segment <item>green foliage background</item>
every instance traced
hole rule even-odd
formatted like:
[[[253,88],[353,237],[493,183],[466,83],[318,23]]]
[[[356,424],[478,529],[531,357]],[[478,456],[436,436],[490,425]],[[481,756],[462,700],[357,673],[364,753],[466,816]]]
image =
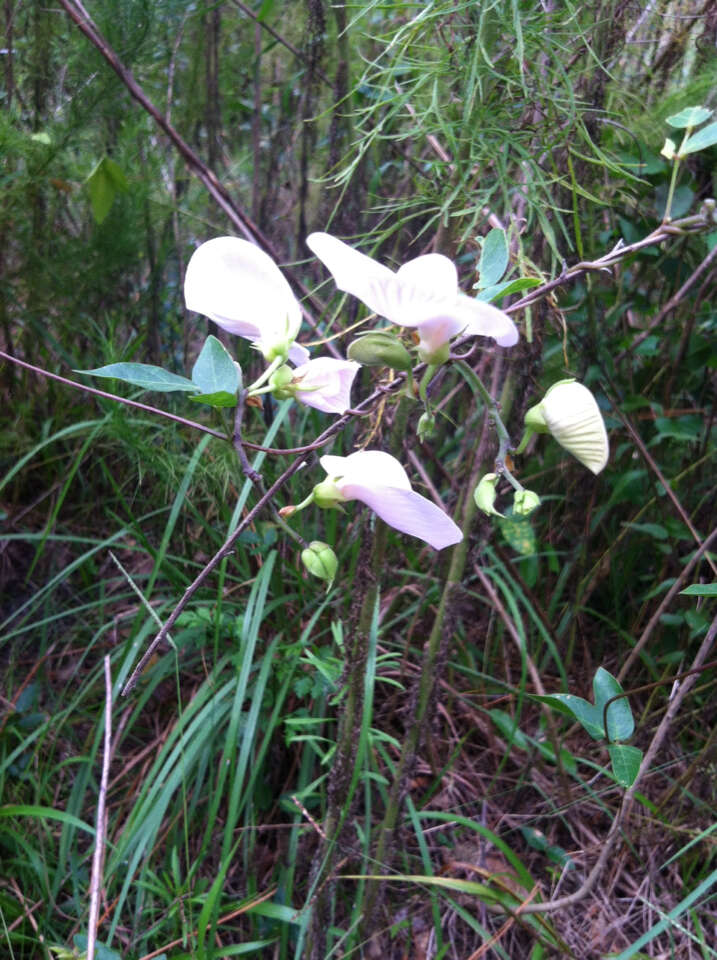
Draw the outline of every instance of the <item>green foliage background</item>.
[[[576,375],[597,394],[611,434],[611,465],[595,482],[555,444],[535,445],[516,467],[522,482],[540,492],[544,505],[524,528],[476,520],[464,583],[451,617],[430,728],[410,784],[392,862],[373,862],[373,840],[407,722],[405,711],[439,595],[443,562],[411,539],[389,536],[356,756],[357,800],[347,807],[341,873],[424,878],[383,885],[373,930],[360,925],[367,880],[335,881],[316,911],[310,866],[319,846],[340,711],[344,652],[366,581],[367,516],[302,514],[301,533],[336,545],[341,573],[328,596],[302,573],[295,549],[268,518],[256,523],[182,616],[178,628],[131,698],[116,701],[100,938],[111,956],[308,956],[318,917],[325,936],[322,957],[368,955],[372,938],[385,956],[471,956],[499,927],[537,882],[544,896],[586,869],[618,806],[605,748],[560,718],[558,746],[534,700],[525,653],[536,663],[546,689],[587,696],[598,665],[616,673],[650,623],[650,639],[624,681],[638,724],[633,742],[644,747],[666,708],[672,680],[714,617],[714,599],[681,596],[661,611],[658,604],[715,525],[715,261],[679,293],[717,243],[717,228],[644,249],[605,272],[587,274],[521,313],[521,344],[494,364],[490,353],[473,355],[474,367],[494,380],[516,441],[525,411],[555,379]],[[669,115],[698,102],[715,109],[714,5],[680,0],[645,5],[613,0],[575,2],[220,2],[97,0],[86,5],[100,32],[151,100],[274,247],[294,282],[308,287],[312,338],[338,332],[358,318],[356,303],[344,305],[302,241],[310,230],[327,228],[394,266],[431,249],[456,259],[465,291],[476,283],[481,239],[499,222],[510,236],[509,277],[553,278],[570,265],[647,235],[662,219],[672,166],[660,155]],[[116,690],[191,580],[253,501],[230,446],[70,388],[1,361],[0,744],[0,944],[15,959],[84,947],[94,822],[102,741],[102,655],[110,653]],[[210,325],[183,309],[182,284],[187,259],[202,240],[236,231],[168,140],[62,8],[6,2],[0,147],[0,350],[60,375],[122,361],[148,361],[188,376]],[[713,956],[715,671],[706,670],[643,792],[620,862],[587,904],[515,924],[492,948],[498,956]],[[455,504],[485,414],[451,369],[440,385],[446,401],[436,436],[419,446],[411,419],[402,453],[414,450],[447,504]],[[326,418],[286,403],[249,414],[246,439],[276,448],[311,442]],[[689,216],[715,193],[715,146],[683,162],[671,214]],[[349,428],[333,452],[390,438],[391,407],[376,422]],[[682,905],[689,890],[699,893],[670,926],[655,930],[638,899],[665,913]],[[222,413],[198,413],[172,394],[161,405],[223,429]],[[303,500],[312,482],[302,470],[290,482],[284,503]],[[244,341],[230,344],[249,376],[261,368]],[[284,460],[257,454],[255,464],[271,483]],[[688,582],[715,580],[704,558]],[[513,893],[486,877],[508,872]]]

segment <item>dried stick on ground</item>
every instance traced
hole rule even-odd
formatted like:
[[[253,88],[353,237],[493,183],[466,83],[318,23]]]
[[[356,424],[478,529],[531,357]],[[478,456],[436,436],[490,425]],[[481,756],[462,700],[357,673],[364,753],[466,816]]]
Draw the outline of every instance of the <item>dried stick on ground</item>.
[[[99,913],[99,903],[102,885],[102,868],[104,856],[104,845],[106,818],[105,813],[111,751],[112,691],[112,684],[109,655],[104,656],[105,698],[104,723],[104,741],[101,780],[98,798],[95,843],[93,855],[90,888],[90,906],[88,926],[87,960],[94,960],[95,946],[97,935],[97,925]]]

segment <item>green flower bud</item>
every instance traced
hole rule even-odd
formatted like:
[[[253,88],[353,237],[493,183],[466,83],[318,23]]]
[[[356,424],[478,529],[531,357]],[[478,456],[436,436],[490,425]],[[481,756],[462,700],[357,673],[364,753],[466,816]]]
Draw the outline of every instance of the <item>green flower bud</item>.
[[[435,418],[432,413],[424,412],[419,419],[417,425],[417,435],[420,442],[423,442],[426,437],[432,436],[435,432]]]
[[[314,487],[313,492],[313,502],[319,507],[325,509],[338,508],[345,499],[332,479],[326,479]]]
[[[307,548],[302,551],[301,556],[302,563],[309,572],[320,579],[327,580],[330,586],[335,576],[338,568],[338,560],[334,551],[328,544],[320,541],[312,541]]]
[[[518,448],[519,454],[524,449],[531,434],[549,432],[563,448],[569,452],[595,474],[599,473],[606,465],[609,453],[609,446],[606,428],[595,398],[587,388],[573,379],[566,379],[557,382],[550,387],[542,401],[527,412],[525,418],[526,432]]]
[[[385,332],[372,332],[360,336],[349,345],[347,352],[348,359],[366,366],[387,366],[393,369],[406,372],[412,368],[411,356],[400,340],[392,334]]]
[[[286,365],[281,365],[270,377],[269,382],[272,392],[278,399],[291,399],[295,394],[296,390],[296,386],[293,382],[294,371]]]
[[[540,498],[536,493],[530,490],[525,489],[515,492],[513,506],[513,516],[527,516],[540,505]]]
[[[493,507],[496,499],[496,488],[498,480],[498,475],[494,473],[488,473],[482,477],[475,489],[473,494],[476,505],[480,510],[489,515],[504,516]]]

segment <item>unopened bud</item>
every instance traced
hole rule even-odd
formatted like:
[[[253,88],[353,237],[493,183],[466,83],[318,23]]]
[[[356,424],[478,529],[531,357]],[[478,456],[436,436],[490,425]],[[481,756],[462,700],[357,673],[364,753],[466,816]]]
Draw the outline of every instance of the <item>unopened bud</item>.
[[[435,434],[435,417],[427,412],[424,412],[419,419],[417,425],[417,435],[420,442],[423,442],[425,438]]]
[[[313,541],[301,554],[301,560],[307,570],[313,575],[331,583],[335,577],[338,567],[338,560],[332,548],[326,543],[319,541]]]
[[[489,515],[504,516],[493,507],[496,499],[496,488],[498,480],[498,475],[494,473],[488,473],[482,477],[475,489],[473,494],[476,505],[480,510]]]
[[[366,366],[387,366],[393,369],[406,372],[410,370],[412,366],[410,355],[399,339],[392,334],[378,331],[366,334],[359,337],[350,344],[347,351],[348,358]]]
[[[525,489],[515,492],[513,506],[513,516],[526,516],[533,512],[540,504],[540,498],[536,493],[530,490]]]
[[[290,517],[294,513],[296,512],[296,505],[286,505],[278,510],[279,516],[283,519]]]

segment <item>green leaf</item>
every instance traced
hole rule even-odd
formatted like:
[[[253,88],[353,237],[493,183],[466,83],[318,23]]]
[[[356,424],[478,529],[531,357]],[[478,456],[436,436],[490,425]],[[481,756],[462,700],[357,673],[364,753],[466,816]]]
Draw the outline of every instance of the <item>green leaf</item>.
[[[271,14],[275,5],[275,0],[263,0],[256,16],[257,21],[262,22]]]
[[[224,393],[231,395],[234,403],[222,403],[221,406],[235,405],[237,392],[241,386],[241,377],[237,366],[224,346],[215,336],[209,335],[206,340],[192,370],[192,380],[203,395],[208,396]]]
[[[583,727],[594,740],[604,740],[604,730],[602,720],[602,713],[597,707],[580,697],[569,694],[551,694],[549,695],[536,695],[531,698],[546,703],[554,709],[563,714],[574,717]]]
[[[97,224],[102,224],[109,212],[117,192],[126,192],[129,188],[128,182],[120,167],[116,162],[105,156],[98,163],[88,177],[86,181],[89,193],[93,216]]]
[[[622,744],[609,744],[608,749],[614,775],[620,785],[627,788],[633,784],[638,774],[643,755],[642,751],[638,747]]]
[[[658,540],[663,540],[668,538],[668,531],[662,525],[651,523],[623,523],[624,526],[637,531],[642,532]]]
[[[502,534],[511,547],[522,556],[533,556],[537,550],[537,541],[534,529],[528,518],[518,518],[509,515],[505,517],[496,518]]]
[[[495,284],[501,279],[507,267],[509,258],[508,248],[505,231],[499,228],[493,228],[483,240],[479,264],[479,288],[484,289]]]
[[[523,277],[505,281],[480,289],[477,295],[477,299],[485,302],[489,302],[502,296],[506,296],[527,289],[539,286],[541,282],[538,278],[530,277]],[[479,288],[481,284],[476,284],[473,288]]]
[[[192,395],[189,399],[196,402],[204,403],[213,407],[221,408],[232,407],[236,406],[237,402],[237,395],[224,391],[218,391],[207,394],[198,394]]]
[[[680,595],[695,596],[717,597],[717,581],[709,584],[692,584],[680,592]]]
[[[676,114],[666,118],[667,124],[677,129],[682,129],[696,126],[702,123],[711,116],[712,111],[702,106],[696,106],[692,107],[688,107]]]
[[[186,378],[169,372],[157,366],[138,363],[120,362],[89,370],[75,370],[74,372],[100,377],[118,379],[144,389],[163,392],[186,391],[195,393],[198,389],[196,384]]]
[[[717,122],[713,122],[691,135],[681,147],[678,155],[681,157],[694,152],[700,151],[717,143]]]
[[[624,696],[611,702],[607,709],[607,727],[608,741],[623,741],[628,739],[634,731],[635,725],[628,699]],[[603,717],[605,706],[610,699],[624,692],[620,684],[604,667],[599,667],[595,674],[593,681],[593,686],[595,698],[595,705],[600,715],[600,726],[603,731]]]

